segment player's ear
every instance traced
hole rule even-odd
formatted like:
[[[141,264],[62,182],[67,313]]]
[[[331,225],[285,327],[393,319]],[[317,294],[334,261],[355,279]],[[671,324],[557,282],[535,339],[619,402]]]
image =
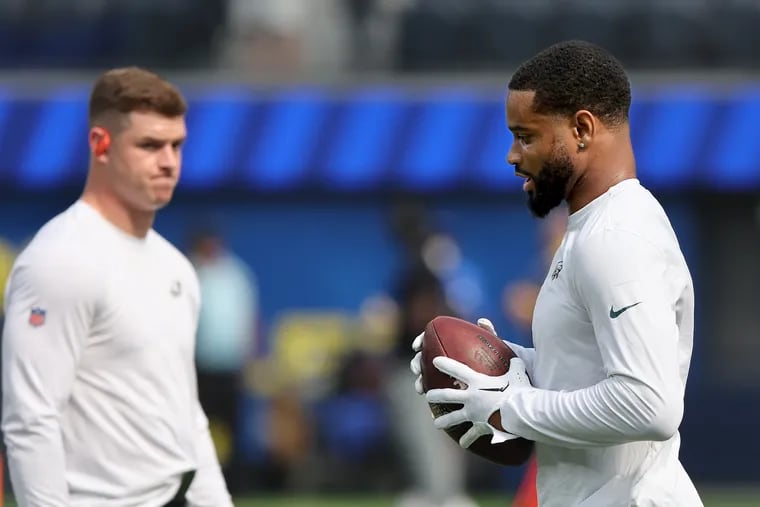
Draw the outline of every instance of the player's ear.
[[[111,144],[111,136],[108,130],[104,127],[94,126],[90,130],[88,139],[91,153],[94,158],[102,162],[104,162]]]
[[[590,146],[594,136],[596,128],[596,118],[592,113],[587,110],[578,110],[573,117],[574,124],[573,129],[573,134],[578,145],[579,152]]]

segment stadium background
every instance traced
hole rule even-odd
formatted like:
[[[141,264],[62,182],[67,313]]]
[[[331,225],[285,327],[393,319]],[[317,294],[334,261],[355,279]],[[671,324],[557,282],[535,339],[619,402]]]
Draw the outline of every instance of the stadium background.
[[[526,211],[519,181],[503,161],[511,139],[504,126],[502,100],[510,72],[519,62],[550,43],[569,38],[592,40],[613,51],[630,71],[635,91],[631,122],[640,180],[662,200],[676,229],[696,282],[698,322],[682,435],[682,461],[701,489],[718,492],[709,505],[728,505],[731,492],[746,492],[748,505],[760,505],[757,430],[760,425],[760,311],[760,80],[755,49],[760,43],[760,4],[751,1],[515,0],[259,0],[193,1],[5,0],[0,3],[0,231],[3,266],[39,226],[78,196],[86,170],[86,98],[91,80],[104,68],[137,63],[159,71],[179,84],[190,100],[183,180],[174,203],[159,215],[156,228],[184,250],[197,227],[214,223],[230,247],[255,273],[260,304],[254,310],[258,323],[240,396],[240,429],[235,444],[244,460],[249,497],[297,493],[306,502],[335,492],[392,498],[403,481],[394,455],[383,398],[377,389],[362,389],[352,403],[337,403],[336,380],[350,357],[383,358],[391,344],[389,294],[400,263],[401,250],[389,228],[389,215],[400,200],[422,202],[436,226],[455,240],[479,289],[465,302],[468,313],[490,316],[503,336],[525,343],[529,340],[503,310],[504,287],[533,274],[540,243],[538,224]],[[474,491],[505,499],[513,493],[523,470],[501,470],[473,461],[468,478]],[[286,437],[272,435],[283,410],[299,427]]]

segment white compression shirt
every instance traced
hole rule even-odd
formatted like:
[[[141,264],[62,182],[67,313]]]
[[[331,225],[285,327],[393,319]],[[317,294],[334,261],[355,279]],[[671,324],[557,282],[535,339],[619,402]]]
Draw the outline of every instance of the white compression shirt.
[[[539,498],[541,507],[695,507],[703,504],[678,458],[680,439],[677,429],[682,418],[684,391],[692,352],[694,308],[692,280],[674,232],[661,205],[635,178],[614,185],[610,190],[570,216],[568,228],[540,291],[533,317],[534,350],[511,345],[525,361],[535,389],[518,392],[507,400],[501,410],[503,427],[509,432],[536,441]]]
[[[213,448],[206,418],[198,402],[194,361],[195,334],[200,301],[198,281],[189,260],[152,229],[143,240],[125,234],[101,217],[92,207],[80,201],[47,223],[18,257],[7,285],[2,351],[3,428],[14,491],[20,506],[161,506],[176,494],[183,471],[198,470],[187,496],[191,506],[232,506]]]

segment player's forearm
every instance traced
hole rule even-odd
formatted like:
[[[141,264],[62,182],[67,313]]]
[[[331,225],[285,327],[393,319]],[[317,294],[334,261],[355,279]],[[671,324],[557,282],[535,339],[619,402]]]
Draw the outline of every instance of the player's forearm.
[[[65,473],[65,456],[59,428],[56,422],[41,420],[24,428],[12,421],[4,425],[5,439],[10,474],[17,503],[20,507],[62,507],[70,505]]]
[[[615,445],[635,441],[660,441],[669,439],[677,430],[683,414],[683,400],[679,391],[668,394],[663,390],[656,390],[640,382],[620,377],[611,377],[591,387],[569,392],[550,391],[541,389],[521,391],[510,397],[501,409],[502,424],[507,431],[525,438],[543,443],[568,447],[587,447]]]

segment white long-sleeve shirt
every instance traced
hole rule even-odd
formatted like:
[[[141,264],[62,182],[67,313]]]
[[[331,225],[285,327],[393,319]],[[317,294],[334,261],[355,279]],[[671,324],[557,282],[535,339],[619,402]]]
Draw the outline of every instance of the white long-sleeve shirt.
[[[636,179],[624,180],[569,217],[568,228],[539,293],[533,317],[533,337],[535,349],[512,347],[524,359],[536,390],[523,390],[508,398],[501,410],[503,427],[509,432],[536,441],[539,504],[543,507],[676,507],[697,507],[703,504],[678,458],[680,439],[678,432],[683,413],[683,397],[692,352],[694,308],[692,280],[674,232],[661,205]]]
[[[125,506],[162,506],[176,494],[183,471],[198,470],[187,496],[191,506],[232,506],[214,451],[206,418],[198,402],[194,360],[194,344],[200,300],[197,278],[188,260],[152,229],[143,240],[123,233],[81,200],[46,224],[17,259],[6,289],[2,355],[3,430],[15,495],[20,506]]]

